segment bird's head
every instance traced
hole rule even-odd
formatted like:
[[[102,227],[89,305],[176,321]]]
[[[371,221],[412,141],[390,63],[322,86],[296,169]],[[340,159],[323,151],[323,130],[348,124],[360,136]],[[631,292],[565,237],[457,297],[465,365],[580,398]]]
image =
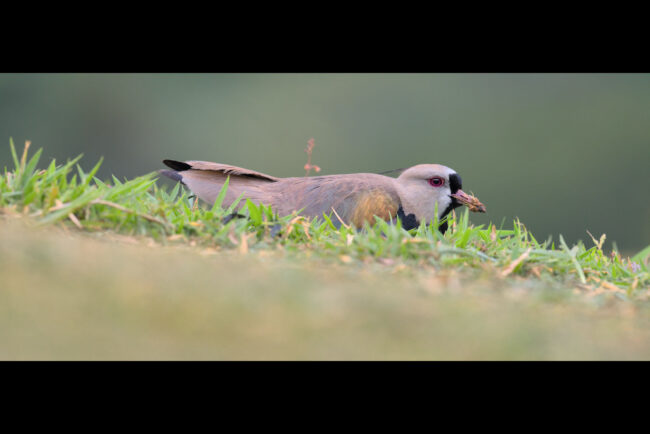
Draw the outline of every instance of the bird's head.
[[[438,210],[438,217],[442,218],[455,208],[466,205],[474,212],[485,212],[485,206],[478,201],[475,197],[467,195],[462,189],[462,181],[459,175],[451,168],[436,164],[420,164],[404,170],[396,180],[396,186],[399,192],[404,210],[406,214],[414,213],[418,221],[430,221],[434,219],[436,206]]]

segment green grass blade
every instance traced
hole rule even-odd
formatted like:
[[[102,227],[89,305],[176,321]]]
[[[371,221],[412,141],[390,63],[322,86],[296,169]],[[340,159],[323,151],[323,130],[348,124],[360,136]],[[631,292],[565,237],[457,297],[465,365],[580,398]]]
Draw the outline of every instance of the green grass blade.
[[[221,208],[226,195],[229,184],[230,176],[228,176],[221,189],[211,209],[214,213],[215,212]]]
[[[14,168],[17,173],[20,169],[20,164],[19,159],[17,155],[14,143],[13,138],[9,137],[11,138],[9,139],[11,152],[14,163]]]

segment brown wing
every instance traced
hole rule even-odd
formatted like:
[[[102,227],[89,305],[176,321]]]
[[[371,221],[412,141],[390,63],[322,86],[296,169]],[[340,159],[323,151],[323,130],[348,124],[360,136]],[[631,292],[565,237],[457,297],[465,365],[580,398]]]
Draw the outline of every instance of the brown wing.
[[[352,224],[357,227],[362,227],[365,222],[374,223],[374,215],[386,220],[393,218],[397,215],[400,203],[399,197],[394,188],[392,178],[374,174],[356,174],[352,175],[337,175],[317,177],[295,178],[285,178],[276,183],[268,184],[265,189],[274,197],[274,208],[282,214],[286,214],[302,209],[302,214],[313,218],[333,214],[333,208],[345,224]],[[337,217],[333,215],[333,221],[338,221]]]
[[[360,195],[356,201],[356,203],[352,210],[352,214],[349,221],[357,227],[362,227],[366,221],[371,224],[375,222],[374,216],[379,217],[384,220],[390,220],[396,217],[399,209],[399,202],[395,197],[384,190],[371,190]]]
[[[224,203],[227,206],[241,194],[255,202],[270,205],[281,215],[287,215],[302,209],[302,214],[309,217],[320,217],[324,214],[331,215],[334,209],[344,223],[362,227],[365,222],[374,223],[374,215],[386,220],[396,217],[400,204],[399,196],[395,190],[392,178],[375,174],[358,174],[295,178],[278,178],[254,171],[234,166],[204,161],[193,161],[181,162],[169,160],[163,162],[177,172],[172,173],[160,172],[183,182],[198,196],[209,203],[213,203],[220,191],[227,177],[231,177]],[[338,222],[337,216],[332,216],[333,222]]]

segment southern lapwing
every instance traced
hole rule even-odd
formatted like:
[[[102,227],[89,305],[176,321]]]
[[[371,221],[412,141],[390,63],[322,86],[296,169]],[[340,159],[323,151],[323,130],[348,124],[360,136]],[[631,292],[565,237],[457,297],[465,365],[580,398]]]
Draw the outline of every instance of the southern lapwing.
[[[214,203],[226,179],[230,178],[223,205],[228,206],[241,195],[255,203],[269,205],[281,216],[302,210],[301,215],[311,218],[334,214],[332,222],[341,221],[359,228],[366,222],[374,223],[374,215],[388,221],[399,217],[405,230],[417,227],[423,220],[426,224],[434,219],[437,208],[440,220],[454,209],[464,204],[474,211],[485,212],[485,207],[474,197],[463,192],[461,178],[453,169],[437,164],[421,164],[403,170],[397,178],[371,173],[344,174],[323,176],[279,178],[239,167],[204,161],[185,161],[163,160],[164,164],[173,170],[160,170],[162,174],[182,183],[201,199],[209,203]],[[439,227],[443,233],[447,228],[446,221]]]

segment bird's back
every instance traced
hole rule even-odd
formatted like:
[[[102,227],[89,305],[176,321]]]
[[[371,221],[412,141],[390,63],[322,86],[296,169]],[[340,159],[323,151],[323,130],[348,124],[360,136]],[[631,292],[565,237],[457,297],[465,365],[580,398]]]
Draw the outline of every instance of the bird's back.
[[[373,222],[374,214],[387,220],[396,216],[400,205],[399,197],[394,186],[394,179],[383,175],[366,173],[303,177],[278,178],[258,172],[234,166],[202,161],[194,161],[180,162],[166,159],[164,163],[174,171],[163,170],[161,173],[183,183],[200,198],[209,203],[214,203],[225,182],[229,177],[229,185],[223,204],[228,207],[240,196],[255,203],[269,205],[280,215],[287,215],[300,210],[302,215],[312,218],[335,212],[346,223],[362,226],[365,221]]]
[[[310,217],[320,217],[324,214],[330,214],[334,210],[345,222],[361,226],[365,220],[372,222],[372,215],[387,219],[396,216],[399,208],[399,198],[393,184],[393,178],[375,174],[360,173],[353,174],[320,176],[316,177],[282,178],[275,182],[264,185],[263,189],[267,192],[270,199],[270,203],[282,216],[295,211],[303,210],[301,214]]]

